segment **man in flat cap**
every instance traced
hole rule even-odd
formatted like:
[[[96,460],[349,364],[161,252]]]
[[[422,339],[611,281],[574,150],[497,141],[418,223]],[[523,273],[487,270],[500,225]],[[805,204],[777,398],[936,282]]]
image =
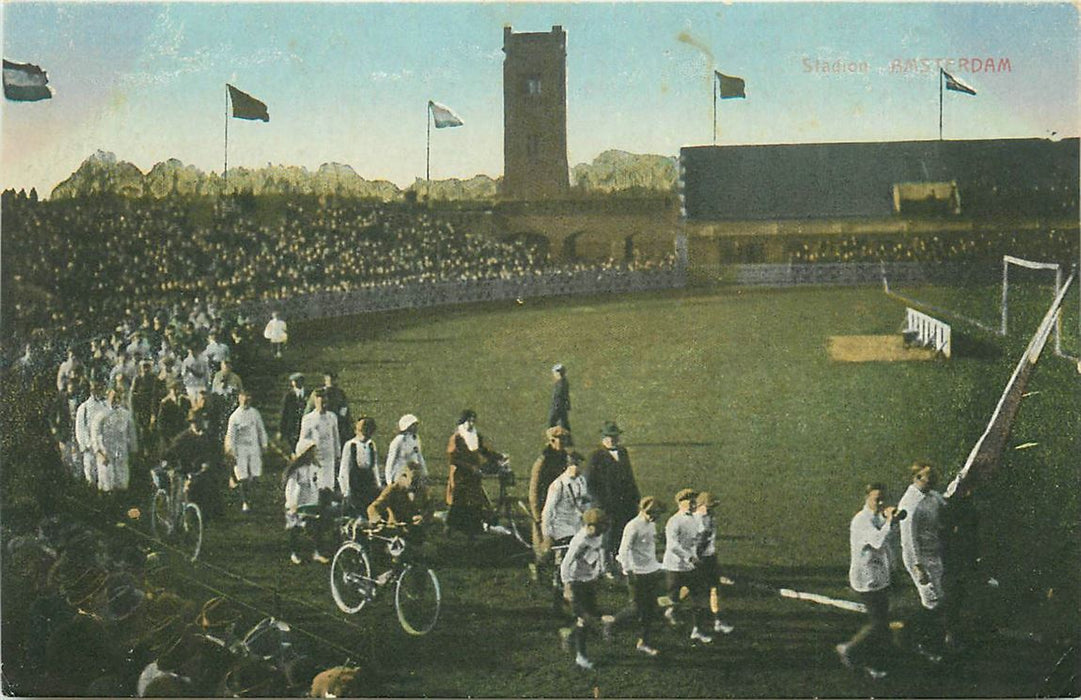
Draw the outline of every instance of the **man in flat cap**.
[[[607,571],[610,576],[616,571],[614,558],[619,545],[619,539],[625,526],[637,513],[640,497],[628,451],[620,443],[621,430],[615,422],[606,421],[601,431],[601,444],[591,455],[584,474],[595,506],[601,508],[609,516],[611,527],[605,535],[605,553],[609,566]]]
[[[701,580],[695,571],[698,559],[697,549],[699,525],[693,514],[697,493],[694,489],[683,488],[676,495],[677,510],[666,523],[666,546],[663,563],[666,574],[667,591],[672,604],[665,612],[666,617],[672,625],[677,625],[675,611],[681,600],[681,589],[686,588],[688,592],[687,600],[692,612],[692,630],[690,636],[691,642],[712,643],[712,636],[702,631]]]
[[[664,508],[651,495],[640,499],[638,515],[630,520],[623,529],[617,560],[627,578],[630,604],[615,614],[612,625],[631,619],[636,620],[638,635],[635,649],[647,657],[655,657],[659,653],[650,645],[652,624],[658,616],[657,596],[661,588],[661,564],[656,555],[656,519]],[[606,636],[610,636],[610,626],[606,631]]]
[[[697,547],[698,562],[696,568],[702,579],[703,596],[708,593],[710,610],[713,617],[713,632],[728,634],[735,630],[733,626],[723,621],[720,616],[719,583],[719,574],[716,551],[716,528],[715,511],[719,502],[713,494],[703,491],[697,495],[694,515],[699,525],[699,539]]]
[[[594,664],[586,657],[586,625],[604,624],[609,625],[613,621],[609,615],[601,618],[597,606],[597,581],[604,569],[603,544],[603,534],[609,525],[606,514],[600,509],[590,508],[582,516],[582,525],[571,539],[561,565],[561,577],[570,589],[570,596],[575,622],[573,628],[562,628],[560,632],[561,640],[568,640],[573,643],[575,654],[575,664],[584,670],[591,670]]]
[[[541,527],[541,522],[549,487],[566,469],[571,461],[581,462],[581,456],[574,452],[570,446],[570,433],[566,428],[557,425],[547,429],[545,433],[547,441],[541,455],[534,463],[531,470],[528,501],[532,518],[532,539],[535,562],[531,570],[535,579],[537,576],[536,567],[548,559],[551,543],[547,541]]]

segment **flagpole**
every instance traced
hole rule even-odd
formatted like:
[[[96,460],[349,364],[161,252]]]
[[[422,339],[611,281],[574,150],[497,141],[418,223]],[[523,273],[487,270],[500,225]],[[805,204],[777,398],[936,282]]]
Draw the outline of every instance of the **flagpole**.
[[[942,69],[940,67],[940,84],[939,127],[939,141],[943,140],[943,92],[944,74]]]
[[[229,112],[229,91],[227,86],[225,93],[226,93],[225,125],[225,138],[224,155],[223,178],[223,185],[222,196],[224,197],[227,192],[227,174],[228,152],[228,134]]]
[[[716,145],[717,141],[717,116],[718,84],[718,77],[714,71],[712,85],[713,83],[713,145]]]

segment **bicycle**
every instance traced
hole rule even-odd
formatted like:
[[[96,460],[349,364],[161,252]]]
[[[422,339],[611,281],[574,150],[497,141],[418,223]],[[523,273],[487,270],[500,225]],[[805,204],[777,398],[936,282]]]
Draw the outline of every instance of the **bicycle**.
[[[160,466],[153,468],[151,472],[155,490],[151,503],[150,511],[152,532],[155,537],[163,541],[174,541],[193,563],[200,554],[203,537],[203,515],[198,505],[187,500],[188,490],[191,480],[191,475],[184,475],[182,483],[175,469],[169,467],[163,462]]]
[[[355,614],[376,597],[378,590],[393,583],[395,587],[394,603],[399,622],[406,633],[417,636],[426,634],[433,629],[438,619],[441,603],[441,593],[438,579],[434,571],[407,555],[407,527],[380,524],[372,526],[358,518],[347,521],[341,528],[345,540],[335,554],[331,564],[330,579],[332,596],[339,609],[348,614]],[[383,542],[391,560],[388,569],[373,578],[370,554],[375,542]]]
[[[498,496],[492,506],[497,520],[489,527],[489,531],[512,535],[516,541],[528,550],[532,550],[532,536],[530,527],[531,513],[524,502],[512,494],[512,488],[516,483],[516,477],[510,465],[509,457],[505,457],[489,467],[482,468],[482,479],[498,479]]]

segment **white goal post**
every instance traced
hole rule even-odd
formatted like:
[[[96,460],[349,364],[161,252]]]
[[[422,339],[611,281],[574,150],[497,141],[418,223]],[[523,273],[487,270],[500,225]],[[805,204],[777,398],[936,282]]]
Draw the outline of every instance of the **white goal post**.
[[[1054,271],[1055,277],[1054,297],[1057,297],[1063,283],[1063,272],[1061,264],[1033,261],[1004,254],[1003,259],[1001,309],[1001,323],[999,334],[1005,336],[1008,332],[1009,290],[1009,270],[1011,265],[1033,270],[1039,270]],[[1059,311],[1054,323],[1054,352],[1056,356],[1064,356],[1061,339],[1062,321],[1061,311]]]

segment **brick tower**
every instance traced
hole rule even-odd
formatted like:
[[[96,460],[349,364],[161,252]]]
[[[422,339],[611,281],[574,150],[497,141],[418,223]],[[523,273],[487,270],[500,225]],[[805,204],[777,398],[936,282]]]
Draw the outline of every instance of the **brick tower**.
[[[555,26],[547,33],[514,33],[509,25],[504,30],[504,167],[503,196],[520,200],[556,198],[566,195],[569,188],[566,115],[566,34],[561,26]]]

